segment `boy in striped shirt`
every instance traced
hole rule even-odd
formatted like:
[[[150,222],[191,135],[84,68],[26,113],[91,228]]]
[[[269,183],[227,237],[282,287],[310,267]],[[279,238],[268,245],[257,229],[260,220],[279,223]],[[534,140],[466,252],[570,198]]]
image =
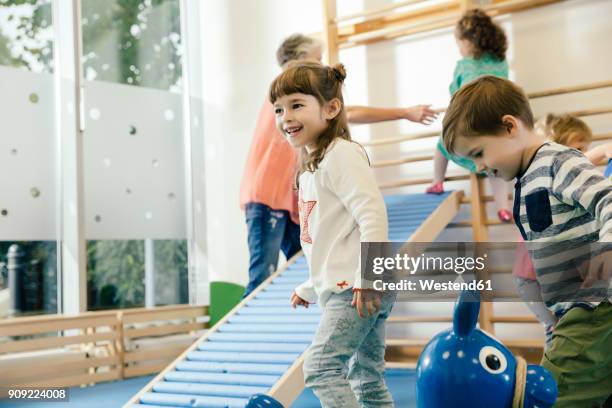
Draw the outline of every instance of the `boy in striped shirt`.
[[[578,151],[546,140],[533,132],[533,116],[525,93],[511,81],[487,75],[465,86],[453,96],[443,122],[443,141],[447,151],[473,160],[480,170],[509,181],[516,178],[514,212],[514,219],[528,247],[546,305],[560,319],[555,328],[551,344],[541,362],[555,377],[560,392],[556,407],[602,407],[612,403],[612,295],[612,182],[606,178]]]

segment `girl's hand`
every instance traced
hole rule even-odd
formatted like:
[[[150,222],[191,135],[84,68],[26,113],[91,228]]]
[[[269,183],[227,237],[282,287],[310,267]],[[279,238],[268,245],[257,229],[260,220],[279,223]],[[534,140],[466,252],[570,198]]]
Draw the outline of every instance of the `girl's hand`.
[[[372,316],[377,312],[380,311],[381,306],[381,302],[380,298],[382,294],[381,292],[371,289],[361,289],[353,288],[353,298],[351,306],[356,307],[359,317],[362,318]],[[368,315],[367,316],[364,314],[364,310],[367,310]]]
[[[431,105],[416,105],[416,106],[405,108],[404,118],[413,122],[419,123],[427,125],[431,124],[438,116],[438,114],[435,110],[431,109]]]
[[[291,301],[290,299],[291,307],[295,309],[297,305],[298,306],[302,306],[306,308],[310,307],[309,306],[309,302],[308,302],[297,295],[294,291],[291,296]]]

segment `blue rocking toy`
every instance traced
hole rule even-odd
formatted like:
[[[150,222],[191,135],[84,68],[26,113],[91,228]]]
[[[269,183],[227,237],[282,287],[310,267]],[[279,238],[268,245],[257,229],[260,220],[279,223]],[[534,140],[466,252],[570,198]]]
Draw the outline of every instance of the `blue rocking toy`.
[[[552,376],[544,367],[537,365],[527,365],[524,359],[515,356],[505,346],[485,332],[476,327],[480,306],[480,297],[478,292],[464,291],[460,295],[454,310],[453,327],[436,335],[426,346],[420,356],[417,367],[417,385],[416,396],[418,408],[450,408],[454,407],[485,408],[548,408],[553,406],[557,397],[557,386]]]
[[[254,394],[249,400],[245,408],[284,408],[282,404],[275,399],[265,394]]]

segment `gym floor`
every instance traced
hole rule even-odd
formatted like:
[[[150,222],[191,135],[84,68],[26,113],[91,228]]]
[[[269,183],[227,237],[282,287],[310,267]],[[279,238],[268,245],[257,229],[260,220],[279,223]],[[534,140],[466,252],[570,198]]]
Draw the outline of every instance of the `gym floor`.
[[[148,376],[114,382],[102,383],[90,387],[80,388],[71,388],[69,394],[69,402],[64,403],[60,402],[38,402],[34,403],[0,400],[0,408],[16,407],[23,408],[111,408],[119,408],[148,383],[152,377]],[[396,407],[416,407],[415,390],[416,374],[414,370],[393,368],[386,370],[386,382],[393,396]],[[306,389],[293,404],[291,408],[321,408],[318,400],[310,390]]]

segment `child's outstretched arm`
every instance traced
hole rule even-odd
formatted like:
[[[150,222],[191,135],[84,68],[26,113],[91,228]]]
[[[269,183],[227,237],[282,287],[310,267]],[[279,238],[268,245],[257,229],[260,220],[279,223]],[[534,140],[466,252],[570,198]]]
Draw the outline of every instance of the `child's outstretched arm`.
[[[612,142],[610,143],[606,143],[598,146],[586,152],[585,156],[595,165],[599,164],[602,160],[607,159],[612,159]]]
[[[437,118],[438,114],[435,110],[431,109],[431,105],[418,105],[405,108],[381,108],[361,106],[346,106],[348,122],[356,124],[364,124],[403,119],[422,124],[429,125]]]

